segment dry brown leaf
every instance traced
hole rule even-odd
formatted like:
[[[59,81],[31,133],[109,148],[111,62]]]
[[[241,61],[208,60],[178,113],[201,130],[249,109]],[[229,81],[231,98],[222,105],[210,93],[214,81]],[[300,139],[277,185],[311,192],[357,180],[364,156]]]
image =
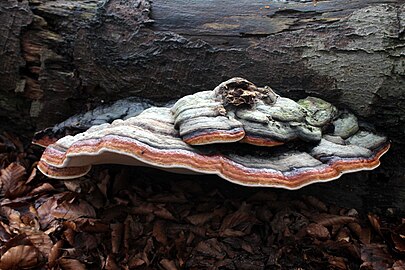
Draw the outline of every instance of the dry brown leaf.
[[[178,268],[176,266],[175,262],[171,260],[166,259],[162,259],[161,261],[160,259],[160,265],[166,270],[177,270]]]
[[[66,258],[62,258],[57,261],[63,270],[86,270],[86,265],[79,261],[80,260]]]
[[[348,228],[344,227],[342,227],[338,232],[336,236],[336,240],[339,241],[343,241],[350,242],[351,238],[350,232]]]
[[[250,227],[257,223],[257,220],[253,214],[251,210],[251,205],[249,205],[244,202],[237,211],[233,213],[226,216],[223,220],[220,228],[220,232],[223,232],[228,229],[233,229],[245,232],[246,229],[250,229]]]
[[[381,225],[379,217],[371,213],[369,213],[368,216],[369,221],[373,229],[382,237],[383,237],[382,233],[381,232]]]
[[[144,215],[153,214],[154,211],[158,209],[157,208],[154,204],[150,203],[143,203],[139,205],[132,208],[131,209],[131,213],[137,215]]]
[[[170,211],[169,211],[161,205],[155,205],[151,203],[143,203],[138,206],[131,208],[131,213],[133,214],[142,215],[146,215],[153,214],[163,219],[171,220],[174,221],[176,220]]]
[[[398,260],[393,264],[392,269],[393,270],[404,270],[405,268],[405,261],[403,260]]]
[[[304,227],[308,225],[309,223],[308,219],[303,215],[300,213],[296,211],[294,211],[288,208],[283,208],[285,209],[280,210],[274,214],[274,216],[270,223],[271,228],[273,232],[277,234],[279,233],[283,234],[284,233],[288,233],[286,229],[295,231],[299,231]]]
[[[73,192],[80,193],[82,192],[82,183],[81,179],[74,179],[72,180],[64,180],[63,183],[68,190]]]
[[[37,210],[38,215],[40,224],[42,228],[46,228],[55,220],[55,216],[52,215],[53,210],[58,206],[58,200],[64,197],[67,192],[62,192],[52,195],[51,197],[45,196],[41,197],[41,200],[37,201],[38,206],[36,210]]]
[[[330,234],[328,230],[325,226],[315,223],[310,223],[306,228],[306,232],[308,236],[322,240],[325,240],[330,238]]]
[[[360,238],[362,230],[361,226],[359,225],[361,224],[355,223],[350,223],[346,225],[348,226],[348,227],[351,231],[353,233],[358,237],[356,238]]]
[[[151,264],[149,259],[148,254],[151,253],[154,248],[153,241],[152,237],[149,237],[146,242],[146,245],[144,247],[142,254],[141,253],[142,257],[140,257],[144,260],[147,265]],[[154,256],[152,253],[151,256],[153,255]]]
[[[48,263],[50,268],[54,267],[58,258],[60,257],[61,253],[61,249],[64,243],[63,240],[60,240],[54,244],[51,249],[48,256]]]
[[[244,241],[243,243],[242,241],[241,247],[242,249],[251,254],[254,254],[254,251],[252,245]]]
[[[76,245],[75,244],[75,239],[76,233],[73,229],[69,228],[67,228],[67,229],[63,231],[63,235],[67,242],[72,246]]]
[[[341,270],[347,270],[348,268],[347,269],[346,259],[342,257],[337,257],[328,255],[328,260],[329,264],[334,268],[332,269]]]
[[[12,162],[8,167],[4,169],[0,170],[0,183],[4,190],[8,190],[9,189],[25,176],[26,172],[26,169],[21,165],[16,162]]]
[[[110,178],[111,178],[109,174],[108,170],[103,170],[102,172],[101,170],[99,177],[98,176],[99,181],[97,184],[98,188],[105,198],[107,198],[108,186],[110,182]]]
[[[26,173],[26,169],[21,165],[13,161],[7,168],[0,170],[0,185],[1,191],[0,195],[3,195],[8,198],[12,197],[13,198],[17,197],[22,194],[29,189],[23,185],[25,184],[20,180],[24,177]]]
[[[204,256],[213,257],[220,260],[224,259],[226,255],[226,253],[223,246],[217,239],[213,238],[212,238],[205,241],[203,241],[199,242],[197,246],[195,247],[195,251],[196,251],[204,255]]]
[[[187,216],[186,219],[189,222],[194,225],[202,225],[209,221],[210,220],[214,217],[214,213],[210,212],[211,213],[201,213],[193,215]]]
[[[78,232],[75,237],[75,239],[73,247],[77,249],[78,250],[91,250],[97,248],[97,245],[100,244],[101,240],[100,238],[95,235],[84,232]]]
[[[356,222],[356,218],[352,217],[336,215],[324,214],[320,214],[313,217],[313,220],[317,223],[324,226],[341,225]]]
[[[26,234],[28,239],[30,240],[34,247],[35,247],[41,252],[44,257],[48,257],[50,253],[53,243],[51,239],[48,235],[41,231],[31,230],[24,230],[25,234]]]
[[[38,250],[33,246],[22,245],[18,245],[10,248],[1,256],[0,261],[0,269],[4,270],[11,269],[27,269],[35,267],[39,265],[41,261],[41,256]]]
[[[158,209],[157,209],[153,212],[156,216],[160,218],[169,220],[174,221],[176,220],[170,211],[165,208],[162,206],[158,206]]]
[[[43,183],[42,185],[35,187],[37,188],[32,189],[28,195],[32,196],[38,194],[43,193],[47,193],[51,191],[54,191],[55,189],[51,184],[47,183]]]
[[[8,224],[11,229],[19,229],[21,224],[23,224],[23,222],[21,220],[21,213],[7,206],[4,206],[0,208],[0,211],[3,216],[7,217],[9,224]]]
[[[228,228],[225,229],[221,231],[220,230],[219,236],[224,237],[241,237],[246,235],[246,233],[241,231],[235,230]]]
[[[37,174],[37,166],[36,168],[37,163],[36,161],[33,165],[30,175],[25,183],[28,184],[34,180]]]
[[[325,203],[324,203],[318,199],[312,196],[305,196],[304,198],[307,203],[316,209],[323,212],[327,212],[328,210],[328,209]]]
[[[402,253],[405,253],[405,224],[402,224],[396,228],[395,229],[395,230],[391,232],[391,238],[393,242],[395,250]]]
[[[154,223],[152,234],[158,242],[159,242],[163,245],[167,245],[167,241],[166,228],[165,222],[159,220]]]
[[[27,185],[22,181],[20,181],[16,184],[15,188],[14,186],[11,190],[6,191],[5,196],[6,197],[10,199],[15,199],[24,195],[28,193],[31,189],[31,187]]]
[[[120,251],[121,243],[123,238],[123,234],[124,226],[122,223],[115,223],[110,225],[111,229],[111,237],[112,253],[117,253]]]
[[[117,263],[113,255],[109,254],[111,255],[108,255],[106,260],[105,267],[106,270],[120,270],[120,268]]]
[[[52,209],[51,213],[55,218],[59,218],[69,220],[74,220],[81,217],[93,217],[93,219],[96,215],[95,211],[93,206],[92,206],[87,202],[83,200],[80,199],[73,202],[67,201],[65,201],[58,205],[54,208]]]
[[[363,244],[370,244],[371,242],[371,229],[369,228],[362,228],[361,233],[359,239]]]
[[[11,239],[11,232],[9,226],[4,223],[0,221],[0,241],[5,242],[6,242]]]
[[[74,230],[79,232],[100,233],[104,233],[109,231],[109,225],[97,219],[91,218],[78,218],[73,221],[69,221],[74,224]]]
[[[143,254],[139,253],[135,255],[129,260],[128,265],[130,268],[130,269],[138,267],[143,265],[147,263],[142,259],[142,255]]]
[[[131,215],[128,215],[125,220],[124,225],[124,240],[123,238],[124,246],[125,250],[128,251],[130,246],[130,242],[132,237],[136,238],[139,234],[135,236],[134,233],[136,233],[135,230],[136,232],[135,224]]]
[[[363,262],[361,266],[362,267],[369,267],[374,270],[385,270],[389,269],[393,264],[393,260],[392,257],[388,254],[387,250],[387,246],[382,244],[365,244],[367,245],[362,245],[361,250],[361,259]]]

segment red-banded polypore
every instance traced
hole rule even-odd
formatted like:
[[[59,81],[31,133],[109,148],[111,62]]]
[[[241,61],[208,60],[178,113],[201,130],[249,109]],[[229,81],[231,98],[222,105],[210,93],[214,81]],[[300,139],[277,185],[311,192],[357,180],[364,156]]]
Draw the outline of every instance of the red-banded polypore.
[[[389,148],[390,144],[385,137],[359,127],[355,116],[345,111],[339,112],[332,104],[317,98],[310,97],[297,102],[277,95],[269,88],[260,88],[241,78],[234,78],[221,84],[212,91],[206,91],[183,97],[170,108],[155,107],[147,109],[137,116],[122,120],[116,120],[110,124],[98,125],[74,136],[67,136],[48,146],[37,166],[44,174],[52,178],[67,179],[79,177],[87,173],[92,165],[110,163],[141,166],[150,166],[173,172],[215,174],[234,183],[250,186],[264,186],[296,189],[311,183],[330,181],[339,177],[344,173],[377,168],[379,159]]]

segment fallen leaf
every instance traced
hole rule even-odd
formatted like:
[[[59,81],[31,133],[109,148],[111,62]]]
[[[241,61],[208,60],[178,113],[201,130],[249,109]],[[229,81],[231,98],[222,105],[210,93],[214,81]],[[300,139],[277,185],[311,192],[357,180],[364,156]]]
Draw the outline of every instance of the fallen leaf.
[[[193,215],[187,216],[186,219],[189,222],[194,225],[202,225],[209,221],[210,220],[214,217],[214,213],[210,212],[212,213],[201,213]]]
[[[361,228],[360,224],[356,223],[348,223],[347,225],[348,227],[351,231],[353,233],[358,237],[356,238],[360,238],[362,231],[362,226]]]
[[[36,164],[37,162],[33,164],[34,166],[31,171],[30,175],[25,183],[26,184],[28,184],[34,180],[37,174],[37,169]]]
[[[58,218],[68,220],[74,220],[81,217],[95,217],[96,215],[95,211],[93,206],[92,206],[87,202],[81,199],[77,199],[79,200],[73,202],[65,201],[64,201],[56,206],[57,207],[52,208],[51,213],[55,218]]]
[[[313,219],[316,223],[325,226],[340,225],[356,222],[356,218],[347,216],[334,215],[326,214],[321,214],[314,216]]]
[[[362,267],[371,267],[371,269],[376,270],[386,270],[392,266],[393,265],[393,261],[392,257],[388,254],[386,245],[380,244],[365,244],[367,245],[362,245],[361,250],[361,259],[363,262],[361,266]]]
[[[161,221],[156,221],[154,224],[152,232],[152,234],[158,242],[159,242],[163,245],[167,245],[168,240],[167,237],[165,227],[166,229],[165,222]]]
[[[37,188],[32,189],[28,195],[32,196],[38,194],[44,193],[48,193],[55,190],[55,189],[51,184],[47,183],[43,183],[42,185],[35,187]]]
[[[20,186],[20,190],[23,183],[19,183],[25,175],[26,173],[26,169],[22,166],[16,162],[12,162],[7,168],[0,170],[0,185],[1,191],[0,195],[3,195],[8,198],[12,197],[14,198],[24,193],[19,193],[19,192],[15,190]],[[17,193],[18,192],[18,194],[14,194]]]
[[[380,221],[379,217],[371,213],[369,213],[368,216],[369,221],[373,229],[382,237],[383,237],[382,233],[381,232],[381,228]]]
[[[0,241],[5,242],[6,242],[11,239],[11,232],[8,226],[9,225],[7,225],[0,221]]]
[[[86,265],[79,261],[79,260],[67,258],[62,258],[57,261],[63,270],[86,270]]]
[[[177,270],[178,268],[176,266],[175,262],[171,260],[166,259],[162,259],[161,261],[160,259],[160,265],[166,270]]]
[[[244,202],[237,211],[233,213],[226,216],[223,220],[220,228],[220,232],[223,236],[228,235],[226,236],[231,236],[232,234],[236,234],[236,236],[244,234],[249,233],[250,229],[253,225],[257,223],[257,220],[251,211],[251,205],[247,204]],[[226,230],[228,233],[225,233]],[[230,233],[231,231],[234,233]]]
[[[371,242],[371,229],[369,228],[362,228],[361,233],[359,239],[363,244],[370,244]]]
[[[134,268],[141,266],[147,263],[140,257],[143,256],[139,253],[138,253],[129,260],[128,265],[131,269]]]
[[[223,246],[217,239],[213,238],[212,238],[205,241],[203,241],[199,242],[195,248],[195,252],[196,251],[206,256],[213,257],[220,260],[224,259],[226,255],[226,253]]]
[[[117,263],[113,255],[111,255],[111,254],[107,256],[105,267],[106,270],[120,270],[120,268]]]
[[[110,225],[111,229],[111,237],[112,253],[117,253],[120,251],[121,243],[123,238],[123,234],[124,226],[122,223],[115,223]]]
[[[404,270],[405,268],[405,261],[403,260],[397,260],[392,266],[392,270]]]
[[[48,256],[48,263],[50,267],[50,268],[54,267],[58,258],[60,257],[61,253],[61,249],[63,245],[63,240],[60,240],[54,244],[51,249]]]
[[[310,223],[306,228],[306,232],[308,236],[322,240],[325,240],[330,238],[330,234],[328,230],[325,226],[315,223]]]
[[[405,253],[405,224],[401,224],[401,225],[394,229],[395,230],[391,232],[391,238],[393,242],[395,250],[402,253]]]
[[[339,241],[343,241],[350,242],[351,238],[350,232],[348,228],[344,227],[341,227],[336,236],[336,240]]]
[[[332,269],[341,270],[347,270],[348,268],[347,269],[346,259],[342,257],[330,256],[330,255],[326,257],[328,257],[328,260],[329,264],[334,268]]]
[[[25,230],[24,232],[33,245],[35,247],[41,252],[44,257],[48,257],[52,247],[53,247],[53,243],[51,239],[48,235],[41,231],[33,230]]]
[[[39,265],[41,261],[41,256],[38,250],[33,246],[21,245],[9,248],[1,257],[0,260],[0,269],[4,270],[13,269],[26,269],[35,267]]]
[[[310,205],[316,209],[321,211],[323,212],[327,212],[328,210],[328,209],[325,203],[324,203],[320,200],[312,196],[304,196],[305,201]]]

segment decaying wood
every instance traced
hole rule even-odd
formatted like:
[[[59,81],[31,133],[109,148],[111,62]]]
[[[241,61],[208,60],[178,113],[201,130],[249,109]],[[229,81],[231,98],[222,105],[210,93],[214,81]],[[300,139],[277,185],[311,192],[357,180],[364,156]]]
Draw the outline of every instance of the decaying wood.
[[[165,101],[203,90],[210,90],[219,82],[235,76],[244,77],[258,85],[269,85],[278,93],[294,99],[302,98],[308,95],[318,96],[339,106],[348,108],[365,120],[376,124],[377,129],[382,130],[393,140],[393,149],[381,162],[386,165],[381,172],[402,172],[405,146],[403,139],[405,134],[404,57],[405,4],[395,0],[289,1],[221,1],[214,4],[210,1],[154,0],[105,1],[97,0],[58,0],[54,1],[36,0],[9,0],[0,2],[0,93],[2,129],[13,130],[30,136],[34,130],[51,126],[78,112],[91,108],[104,102],[130,96],[136,96]],[[357,197],[361,202],[374,192],[389,194],[391,198],[403,198],[403,179],[397,176],[384,183],[381,179],[368,181],[363,177],[364,184],[347,180],[342,181],[359,194],[363,192],[365,198]]]

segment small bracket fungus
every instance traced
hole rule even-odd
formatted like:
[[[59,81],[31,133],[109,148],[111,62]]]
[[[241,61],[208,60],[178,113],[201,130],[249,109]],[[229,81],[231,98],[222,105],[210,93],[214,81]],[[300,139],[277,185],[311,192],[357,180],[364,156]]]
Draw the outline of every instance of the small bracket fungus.
[[[234,183],[250,186],[263,186],[296,189],[311,183],[328,181],[340,177],[343,173],[373,169],[379,165],[379,158],[388,150],[390,145],[387,138],[359,128],[356,117],[346,112],[341,113],[332,104],[317,98],[308,98],[298,102],[278,96],[269,88],[260,88],[241,78],[234,78],[221,84],[212,91],[204,91],[181,98],[171,108],[153,107],[145,110],[137,116],[93,126],[86,131],[73,136],[66,136],[46,148],[38,166],[42,172],[50,177],[64,179],[75,178],[86,174],[94,164],[112,163],[141,166],[150,166],[179,173],[193,173],[216,174]]]

